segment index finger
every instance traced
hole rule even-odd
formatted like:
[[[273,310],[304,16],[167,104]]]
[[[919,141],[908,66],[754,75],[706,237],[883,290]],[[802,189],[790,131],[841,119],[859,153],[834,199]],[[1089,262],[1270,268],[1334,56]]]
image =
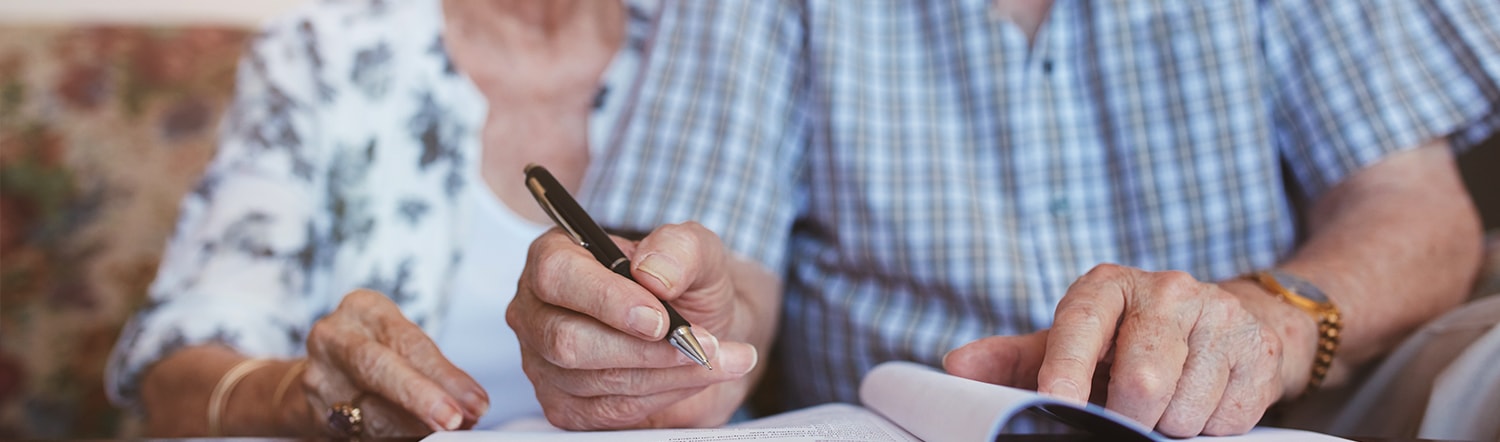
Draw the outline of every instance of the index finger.
[[[632,335],[620,332],[592,318],[554,306],[541,305],[534,300],[516,300],[512,308],[526,308],[531,314],[514,314],[507,310],[506,322],[516,331],[523,351],[528,349],[554,365],[570,369],[641,368],[663,368],[697,364],[670,345],[664,342],[642,340]],[[717,347],[717,339],[702,329],[696,330],[706,353],[711,354]]]
[[[310,345],[309,352],[328,362],[357,388],[386,398],[397,404],[435,431],[457,429],[465,418],[458,402],[440,385],[411,366],[405,358],[373,338],[351,329],[359,326],[354,324],[321,321],[315,324],[310,336],[317,335],[317,345]]]
[[[662,302],[640,285],[615,273],[597,261],[587,250],[575,243],[560,230],[553,228],[533,242],[530,250],[526,267],[523,271],[517,297],[532,296],[544,303],[564,308],[593,318],[623,332],[652,341],[660,340],[665,334],[666,320]]]
[[[358,289],[345,297],[338,307],[353,313],[352,317],[362,324],[366,334],[404,358],[416,370],[438,384],[454,398],[463,403],[466,413],[473,417],[483,415],[489,407],[489,396],[478,382],[443,356],[433,340],[418,326],[404,316],[394,302],[382,294],[367,289]]]
[[[1120,282],[1129,277],[1128,270],[1114,266],[1099,266],[1075,282],[1060,301],[1047,339],[1046,350],[1038,375],[1038,392],[1077,403],[1085,403],[1090,396],[1094,372],[1113,338],[1125,305],[1125,291]]]

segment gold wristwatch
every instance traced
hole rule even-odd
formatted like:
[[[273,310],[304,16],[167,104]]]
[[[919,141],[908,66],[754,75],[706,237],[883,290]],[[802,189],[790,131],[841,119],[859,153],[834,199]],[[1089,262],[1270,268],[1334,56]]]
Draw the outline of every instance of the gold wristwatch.
[[[1317,389],[1325,378],[1333,362],[1335,352],[1338,348],[1342,323],[1340,312],[1324,293],[1313,284],[1303,279],[1275,269],[1255,273],[1247,276],[1278,296],[1282,300],[1312,315],[1318,325],[1318,341],[1312,370],[1303,396]]]

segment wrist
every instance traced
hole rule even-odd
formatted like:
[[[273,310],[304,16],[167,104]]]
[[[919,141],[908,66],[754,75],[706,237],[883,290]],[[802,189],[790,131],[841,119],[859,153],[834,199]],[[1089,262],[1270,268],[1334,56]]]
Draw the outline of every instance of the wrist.
[[[299,378],[289,383],[279,403],[273,403],[277,391],[288,376],[301,376],[292,371],[297,370],[298,360],[278,360],[248,375],[225,406],[225,433],[233,435],[264,436],[318,435],[315,419],[311,419],[303,385]]]
[[[1243,278],[1237,278],[1217,284],[1223,289],[1236,296],[1244,307],[1277,336],[1281,343],[1281,360],[1279,371],[1282,387],[1281,401],[1299,397],[1306,392],[1317,354],[1318,339],[1318,321],[1306,312],[1278,299],[1278,295],[1255,281]]]
[[[297,359],[278,367],[276,371],[278,375],[274,392],[270,399],[271,407],[275,412],[274,423],[278,435],[318,436],[323,435],[320,421],[313,414],[307,399],[306,389],[301,379],[308,363],[307,359]]]

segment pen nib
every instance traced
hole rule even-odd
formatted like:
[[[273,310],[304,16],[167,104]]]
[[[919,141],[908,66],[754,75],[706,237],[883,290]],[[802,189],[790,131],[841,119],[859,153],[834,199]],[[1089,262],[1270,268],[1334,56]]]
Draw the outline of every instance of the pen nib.
[[[669,335],[669,342],[681,352],[700,365],[710,370],[714,369],[709,363],[706,355],[700,343],[692,333],[689,327],[685,326],[679,326],[672,331]]]

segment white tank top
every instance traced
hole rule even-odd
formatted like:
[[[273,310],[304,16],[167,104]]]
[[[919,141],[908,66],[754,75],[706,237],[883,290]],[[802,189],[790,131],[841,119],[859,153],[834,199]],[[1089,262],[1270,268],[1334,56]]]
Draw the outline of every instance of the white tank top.
[[[481,180],[474,180],[463,192],[471,207],[462,258],[457,267],[451,287],[446,323],[434,338],[442,353],[452,362],[479,382],[490,398],[490,410],[480,419],[476,429],[493,428],[518,419],[538,418],[543,415],[531,383],[522,370],[517,338],[505,320],[505,310],[514,296],[530,243],[551,226],[536,224],[519,216],[501,202]]]

